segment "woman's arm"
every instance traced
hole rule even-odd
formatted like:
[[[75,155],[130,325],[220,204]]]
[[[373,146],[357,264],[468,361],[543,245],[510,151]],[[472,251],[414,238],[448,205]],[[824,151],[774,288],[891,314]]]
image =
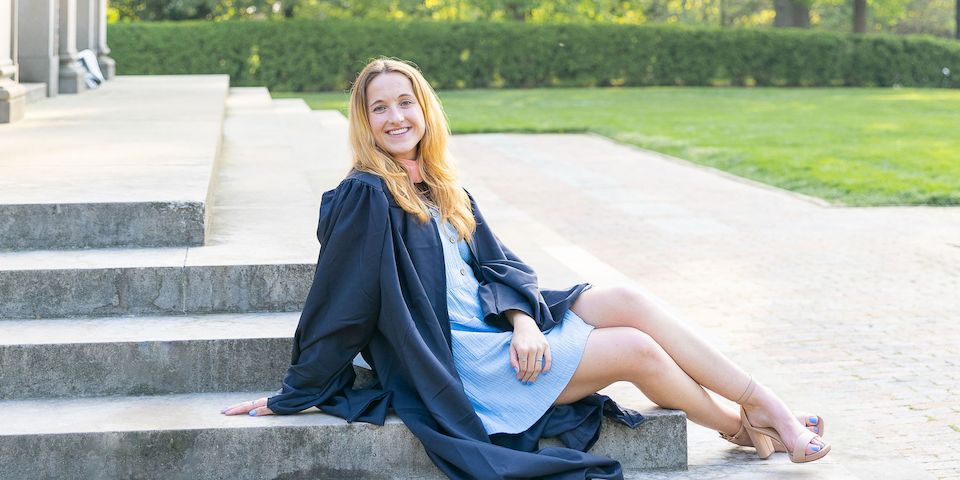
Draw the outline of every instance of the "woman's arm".
[[[380,267],[388,226],[388,202],[382,191],[367,183],[348,177],[338,188],[324,195],[318,235],[322,245],[313,284],[307,298],[294,339],[291,363],[283,380],[283,388],[279,394],[269,398],[235,405],[223,411],[229,415],[249,412],[256,415],[273,413],[289,414],[323,404],[351,385],[353,358],[371,339],[376,329],[380,310]]]

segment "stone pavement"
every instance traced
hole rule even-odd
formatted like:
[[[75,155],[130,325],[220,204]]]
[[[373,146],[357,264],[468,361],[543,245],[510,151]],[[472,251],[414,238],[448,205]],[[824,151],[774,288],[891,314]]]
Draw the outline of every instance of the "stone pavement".
[[[504,241],[552,281],[635,282],[666,302],[723,351],[799,410],[814,411],[825,417],[833,452],[813,465],[793,465],[781,454],[765,463],[694,425],[689,430],[690,469],[687,473],[643,474],[636,478],[921,478],[960,479],[960,266],[960,209],[919,207],[845,208],[780,190],[592,135],[494,135],[455,136],[454,150],[467,185]],[[646,402],[634,389],[615,384],[610,393],[627,404]]]

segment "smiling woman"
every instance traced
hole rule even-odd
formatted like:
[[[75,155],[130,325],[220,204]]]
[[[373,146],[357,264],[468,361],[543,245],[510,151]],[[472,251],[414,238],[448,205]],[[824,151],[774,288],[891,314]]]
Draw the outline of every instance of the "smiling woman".
[[[776,451],[788,452],[793,462],[816,461],[831,449],[817,434],[824,431],[820,416],[792,413],[774,393],[753,379],[673,315],[635,288],[576,285],[563,290],[540,289],[535,272],[500,242],[459,180],[456,165],[445,146],[450,132],[436,95],[415,67],[399,61],[378,58],[361,71],[351,94],[349,120],[354,169],[338,187],[324,194],[318,235],[322,246],[315,278],[297,329],[291,362],[278,395],[227,407],[222,413],[251,415],[292,414],[314,406],[343,418],[383,424],[388,408],[393,408],[443,472],[455,479],[549,478],[553,479],[624,478],[617,461],[585,453],[599,437],[602,417],[612,417],[634,428],[645,420],[638,413],[622,409],[597,391],[617,381],[630,381],[659,406],[684,410],[690,420],[714,429],[736,445],[755,447],[762,459]],[[374,388],[353,391],[352,359],[360,351],[381,382]],[[567,448],[539,448],[540,437],[559,436]],[[739,411],[717,401],[706,389],[739,403]]]

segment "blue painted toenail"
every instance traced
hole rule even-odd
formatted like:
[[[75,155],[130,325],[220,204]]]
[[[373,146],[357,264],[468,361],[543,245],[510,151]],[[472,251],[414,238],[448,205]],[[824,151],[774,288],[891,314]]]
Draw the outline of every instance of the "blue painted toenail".
[[[817,417],[815,416],[810,416],[809,419],[810,423],[814,425],[818,424],[817,423]]]
[[[256,410],[251,410],[250,412],[250,416],[256,416]]]
[[[821,448],[817,446],[813,446],[812,449],[813,452],[818,452],[820,449]]]
[[[816,428],[815,426],[813,430],[815,433],[819,433],[817,426]]]

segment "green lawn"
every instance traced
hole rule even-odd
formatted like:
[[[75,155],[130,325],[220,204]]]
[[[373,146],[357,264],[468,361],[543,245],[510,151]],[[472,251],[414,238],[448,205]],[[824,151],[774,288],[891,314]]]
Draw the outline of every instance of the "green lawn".
[[[439,92],[454,133],[500,132],[569,132],[590,131],[624,142],[723,170],[747,178],[843,204],[860,205],[915,204],[960,205],[960,90],[922,89],[653,87],[629,88],[496,90],[460,90]],[[313,109],[345,109],[347,97],[344,93],[295,94],[274,92],[274,97],[303,97]]]

